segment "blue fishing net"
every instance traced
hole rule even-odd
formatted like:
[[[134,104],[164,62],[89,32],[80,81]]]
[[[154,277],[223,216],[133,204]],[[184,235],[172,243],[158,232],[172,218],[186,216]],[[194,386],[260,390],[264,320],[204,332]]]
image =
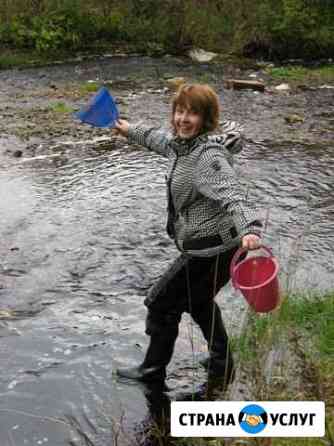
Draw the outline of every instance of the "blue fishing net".
[[[96,94],[92,99],[88,105],[78,112],[73,115],[84,123],[87,123],[94,126],[99,127],[113,127],[115,123],[119,117],[119,113],[115,102],[113,98],[110,94],[107,88],[102,87]]]

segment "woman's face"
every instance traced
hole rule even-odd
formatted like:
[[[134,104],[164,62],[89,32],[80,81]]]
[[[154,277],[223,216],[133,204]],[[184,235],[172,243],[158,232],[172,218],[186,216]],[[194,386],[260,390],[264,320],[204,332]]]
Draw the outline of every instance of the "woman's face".
[[[201,132],[203,124],[203,119],[201,114],[187,107],[177,105],[174,112],[173,121],[177,136],[183,139],[190,139],[195,137]]]

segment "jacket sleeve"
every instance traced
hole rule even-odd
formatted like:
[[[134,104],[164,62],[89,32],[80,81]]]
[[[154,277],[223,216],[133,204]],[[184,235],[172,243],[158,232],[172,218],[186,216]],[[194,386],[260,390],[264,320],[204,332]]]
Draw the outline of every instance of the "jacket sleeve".
[[[141,145],[163,156],[167,156],[168,144],[171,139],[171,135],[166,130],[159,128],[141,126],[136,124],[132,126],[130,123],[128,135],[128,139],[129,143],[133,143]]]
[[[211,146],[202,152],[198,160],[196,168],[195,181],[198,190],[205,196],[215,201],[218,201],[221,207],[232,217],[239,235],[241,237],[249,233],[261,235],[262,224],[256,211],[247,202],[236,177],[235,173],[222,152],[221,146]]]

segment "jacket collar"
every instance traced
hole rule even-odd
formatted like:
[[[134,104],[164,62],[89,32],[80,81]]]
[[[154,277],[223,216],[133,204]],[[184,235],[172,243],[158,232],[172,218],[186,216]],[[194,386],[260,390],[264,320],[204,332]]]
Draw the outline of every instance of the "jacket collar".
[[[172,139],[170,143],[170,147],[172,148],[175,153],[182,156],[188,154],[193,151],[195,147],[196,147],[200,144],[205,143],[208,141],[208,135],[206,134],[202,134],[200,135],[195,137],[191,139],[183,139],[177,136]]]

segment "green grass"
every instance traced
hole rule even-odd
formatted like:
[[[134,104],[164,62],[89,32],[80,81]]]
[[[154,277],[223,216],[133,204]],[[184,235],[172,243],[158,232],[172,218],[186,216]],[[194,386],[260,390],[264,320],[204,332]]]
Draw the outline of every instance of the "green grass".
[[[0,50],[0,69],[8,69],[17,67],[36,66],[42,66],[54,63],[56,58],[62,60],[67,58],[72,57],[68,52],[60,51],[56,53],[40,53],[35,50],[24,50],[9,48],[5,48]]]
[[[306,438],[272,438],[270,444],[267,439],[256,438],[252,439],[246,438],[241,441],[237,439],[231,443],[229,443],[229,446],[260,446],[264,445],[277,446],[324,446],[328,444],[328,446],[332,446],[332,443],[325,443],[323,439],[319,438]],[[169,446],[222,446],[227,445],[222,438],[214,438],[210,439],[200,438],[181,438],[179,439],[175,439],[170,441]]]
[[[302,331],[313,339],[314,345],[319,352],[320,358],[325,359],[331,358],[334,364],[334,293],[329,293],[323,296],[316,295],[316,296],[301,297],[293,295],[289,296],[284,302],[280,311],[278,322],[280,326],[292,326]]]
[[[10,69],[10,68],[26,66],[33,65],[35,64],[35,59],[31,53],[28,54],[24,53],[17,53],[13,52],[12,54],[8,53],[2,54],[0,54],[0,69]],[[46,59],[44,57],[43,62],[43,63],[46,63]],[[40,60],[41,64],[42,62],[41,60]]]
[[[255,359],[258,353],[259,344],[261,340],[268,336],[268,333],[271,329],[273,325],[273,316],[270,314],[265,314],[260,317],[251,316],[246,330],[240,337],[232,338],[232,349],[237,351],[241,361],[249,362]]]
[[[326,443],[320,438],[284,438],[286,439],[280,438],[276,438],[272,440],[272,445],[270,446],[324,446]]]
[[[300,334],[312,340],[312,344],[318,354],[320,359],[333,361],[333,371],[334,369],[334,293],[329,293],[322,296],[318,295],[300,296],[292,294],[285,298],[280,308],[277,312],[253,316],[247,329],[247,333],[243,333],[242,336],[233,340],[233,346],[238,349],[242,359],[248,359],[256,353],[256,341],[268,338],[269,330],[274,337],[290,329],[297,330]]]
[[[57,102],[55,103],[50,105],[50,108],[53,112],[65,114],[74,112],[74,108],[70,106],[69,106],[63,102]]]
[[[239,356],[241,363],[246,370],[255,373],[267,351],[277,343],[285,345],[293,350],[302,360],[304,377],[297,377],[305,380],[306,386],[299,389],[298,400],[323,400],[326,404],[326,439],[334,445],[334,295],[334,291],[323,295],[290,295],[285,298],[280,308],[272,313],[261,315],[251,314],[245,333],[233,342],[234,349]],[[326,443],[322,439],[316,438],[285,439],[284,438],[272,439],[272,446],[322,446]],[[289,384],[282,387],[270,388],[270,399],[288,399],[293,395],[289,393]],[[262,445],[259,440],[255,445]],[[259,395],[262,389],[257,389]]]
[[[100,85],[96,82],[86,82],[80,86],[80,91],[85,94],[88,93],[93,93],[97,92],[100,87]]]
[[[266,69],[267,74],[268,74],[274,78],[281,80],[300,81],[310,81],[310,80],[322,82],[334,82],[334,64],[330,64],[315,68],[309,68],[302,66],[294,66],[274,67]]]

